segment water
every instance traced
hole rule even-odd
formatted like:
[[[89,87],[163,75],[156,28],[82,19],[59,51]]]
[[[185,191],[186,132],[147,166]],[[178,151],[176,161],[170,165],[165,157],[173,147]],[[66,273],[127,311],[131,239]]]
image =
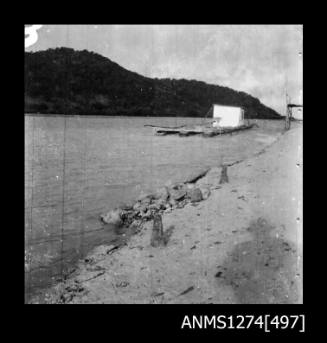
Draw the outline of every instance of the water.
[[[99,214],[136,198],[143,192],[154,190],[168,181],[182,181],[187,175],[206,166],[212,166],[249,157],[274,141],[284,128],[284,121],[259,120],[257,128],[229,135],[206,138],[199,136],[184,137],[174,136],[154,136],[152,128],[143,126],[149,124],[167,126],[201,123],[202,119],[196,118],[107,117],[75,116],[39,116],[25,116],[25,236],[26,256],[25,289],[27,296],[41,287],[48,286],[66,272],[70,266],[96,245],[111,242],[118,239],[115,233],[102,228],[99,218]]]

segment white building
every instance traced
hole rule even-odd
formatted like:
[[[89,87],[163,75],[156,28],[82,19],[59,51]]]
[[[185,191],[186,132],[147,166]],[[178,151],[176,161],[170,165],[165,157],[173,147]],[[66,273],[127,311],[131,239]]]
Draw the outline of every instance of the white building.
[[[292,110],[292,117],[295,119],[299,120],[303,120],[303,107],[293,107]]]
[[[214,121],[213,126],[216,127],[235,127],[239,126],[244,125],[244,110],[240,107],[230,106],[215,104],[213,106],[213,115]]]

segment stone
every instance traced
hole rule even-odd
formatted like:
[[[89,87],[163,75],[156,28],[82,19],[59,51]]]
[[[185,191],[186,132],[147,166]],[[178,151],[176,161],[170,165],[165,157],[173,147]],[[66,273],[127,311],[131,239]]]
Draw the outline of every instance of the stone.
[[[152,196],[148,196],[146,197],[141,200],[141,204],[147,206],[151,204],[153,198]]]
[[[173,208],[177,205],[177,201],[173,199],[170,199],[169,202],[170,207]]]
[[[202,201],[203,199],[202,193],[200,189],[199,188],[195,188],[190,190],[189,190],[187,194],[190,199],[190,200],[192,203]]]
[[[173,182],[170,180],[165,183],[165,187],[170,188],[173,186]]]
[[[149,205],[147,205],[143,203],[138,202],[133,206],[133,210],[138,213],[138,212],[142,213],[140,212],[146,212],[148,208]]]
[[[109,224],[118,225],[122,224],[121,213],[122,215],[122,210],[120,209],[114,209],[100,216],[101,219],[104,223]]]
[[[155,198],[155,195],[151,193],[141,193],[141,194],[137,199],[137,201],[142,202],[146,201],[150,201]]]
[[[159,199],[154,202],[156,203],[154,203],[159,210],[161,209],[165,209],[169,206],[168,203],[168,198],[167,200]]]
[[[203,200],[209,199],[207,198],[210,196],[211,192],[209,187],[200,187],[200,188],[202,195]]]
[[[140,215],[142,219],[150,219],[152,216],[152,212],[149,210],[144,211],[140,212]]]
[[[169,193],[171,198],[174,200],[179,201],[183,199],[186,195],[186,193],[187,193],[185,189],[171,189]]]
[[[133,209],[136,213],[137,212],[141,211],[144,206],[145,205],[142,205],[139,201],[135,203],[133,207]]]
[[[174,183],[171,187],[171,189],[177,190],[182,189],[185,187],[185,184],[180,182],[178,182]]]
[[[158,189],[156,193],[155,194],[155,198],[156,200],[161,199],[164,201],[167,201],[169,197],[169,193],[167,187],[163,187],[159,189]]]
[[[154,203],[150,205],[149,204],[148,209],[152,211],[156,211],[160,210],[161,206],[161,205],[157,203]]]
[[[131,203],[121,203],[123,204],[119,205],[119,208],[123,209],[121,210],[129,211],[133,209],[133,204]]]
[[[176,207],[180,209],[184,207],[186,204],[185,198],[184,201],[183,199],[180,203],[179,201]]]
[[[187,183],[186,186],[187,190],[194,189],[195,187],[196,186],[192,183]]]

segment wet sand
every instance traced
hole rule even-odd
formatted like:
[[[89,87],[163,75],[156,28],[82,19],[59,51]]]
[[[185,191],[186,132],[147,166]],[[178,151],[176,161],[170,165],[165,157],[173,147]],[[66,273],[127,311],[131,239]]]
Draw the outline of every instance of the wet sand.
[[[101,245],[79,263],[74,272],[63,282],[47,290],[45,298],[34,298],[32,302],[63,303],[261,303],[303,303],[302,290],[302,201],[302,127],[297,127],[282,135],[278,140],[253,157],[228,167],[229,183],[219,184],[221,168],[213,168],[196,183],[209,186],[212,191],[208,199],[195,204],[188,204],[184,207],[163,215],[163,227],[170,232],[168,244],[162,247],[153,248],[150,244],[152,229],[152,222],[147,222],[140,231],[121,247]]]

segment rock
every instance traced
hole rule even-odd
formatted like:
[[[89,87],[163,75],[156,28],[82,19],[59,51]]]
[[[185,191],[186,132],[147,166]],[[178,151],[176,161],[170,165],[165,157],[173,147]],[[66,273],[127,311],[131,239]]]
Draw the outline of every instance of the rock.
[[[158,189],[156,193],[155,194],[155,198],[156,200],[161,199],[164,201],[168,201],[167,200],[169,196],[169,193],[167,187],[163,187],[159,189]]]
[[[173,208],[177,205],[177,201],[173,199],[170,199],[169,202],[170,207]]]
[[[133,209],[133,204],[131,203],[121,203],[123,204],[119,205],[119,208],[123,209],[121,210],[129,211]]]
[[[151,211],[159,211],[161,207],[162,206],[158,203],[154,203],[150,205],[149,204],[148,209]]]
[[[202,195],[203,200],[205,200],[210,196],[211,192],[209,187],[200,187],[200,188]]]
[[[195,188],[190,190],[187,192],[188,197],[189,197],[191,202],[193,203],[194,202],[198,202],[203,200],[203,198],[201,190],[199,188]]]
[[[103,222],[107,224],[119,225],[122,224],[121,213],[122,215],[122,210],[120,209],[114,209],[105,214],[101,215],[100,217]]]
[[[194,183],[187,183],[186,186],[187,190],[194,189],[195,187]]]
[[[167,198],[167,200],[165,200],[162,198],[155,200],[154,202],[151,206],[155,205],[155,207],[159,210],[163,209],[163,210],[167,208],[169,206],[169,202]]]
[[[148,208],[149,205],[139,202],[138,202],[133,206],[133,210],[136,212],[146,212]]]
[[[165,183],[165,187],[170,188],[173,186],[173,182],[170,180]]]
[[[140,211],[140,210],[142,206],[143,205],[139,202],[136,202],[133,207],[133,210],[137,212]]]
[[[150,193],[151,194],[147,194],[143,193],[137,200],[138,201],[145,204],[148,203],[149,205],[154,198],[155,200],[155,195]]]
[[[157,207],[158,205],[159,209],[165,210],[166,208],[170,207],[168,203],[166,202],[168,201],[164,201],[161,199],[160,198],[157,202]]]
[[[144,211],[140,212],[140,215],[142,219],[150,219],[152,216],[152,212],[149,210]]]
[[[177,203],[176,207],[180,209],[184,207],[186,204],[186,200],[185,199]]]
[[[119,287],[127,287],[129,284],[129,282],[123,281],[119,283],[115,283],[117,284],[114,286]]]
[[[180,182],[179,182],[172,184],[173,185],[169,188],[176,190],[183,189],[185,186],[185,184]]]
[[[141,204],[147,206],[151,204],[152,200],[153,199],[155,199],[151,196],[148,196],[146,197],[141,200]]]
[[[169,193],[171,198],[174,200],[179,201],[183,199],[186,195],[186,193],[187,193],[185,189],[171,189]]]

